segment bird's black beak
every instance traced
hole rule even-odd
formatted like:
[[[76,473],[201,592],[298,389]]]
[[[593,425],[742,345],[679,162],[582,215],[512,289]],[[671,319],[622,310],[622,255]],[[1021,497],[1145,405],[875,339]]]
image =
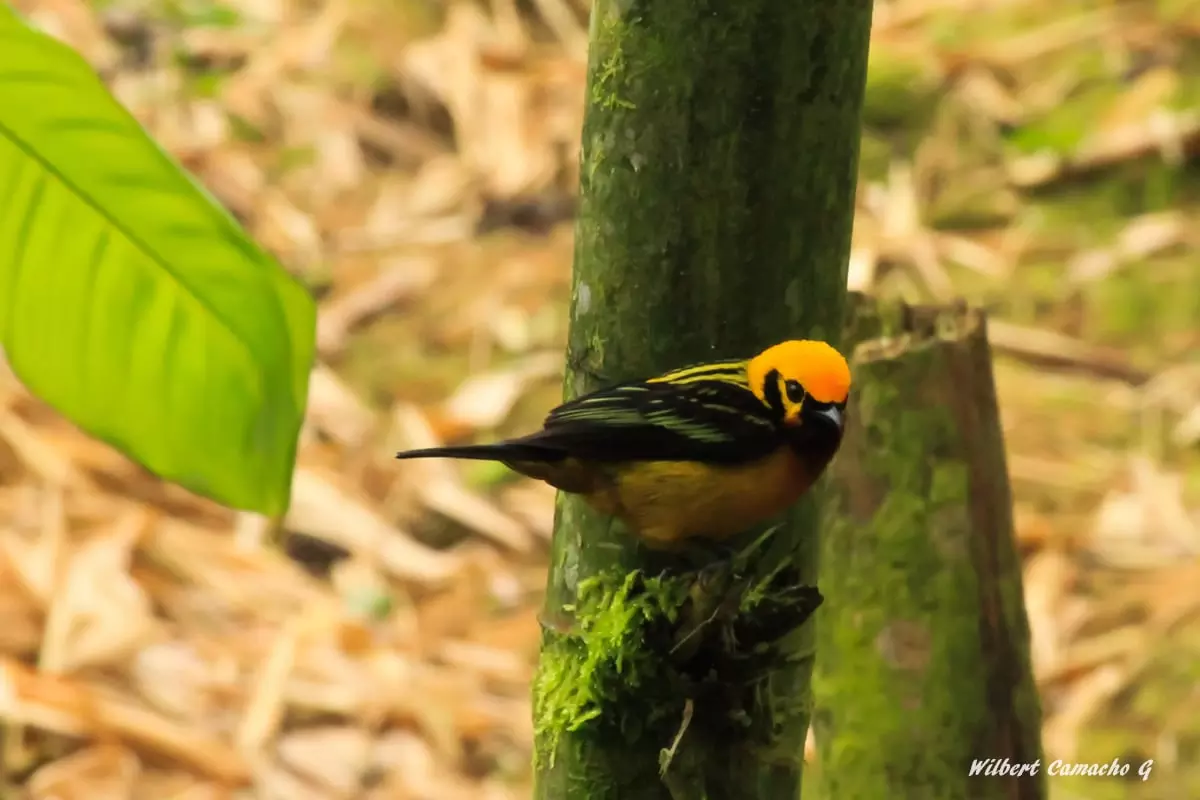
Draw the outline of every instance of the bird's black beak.
[[[814,426],[840,435],[844,429],[845,419],[844,409],[832,404],[822,404],[818,405],[810,405],[805,408],[803,414],[805,423],[810,426]]]
[[[801,424],[789,428],[788,437],[791,445],[801,452],[815,452],[832,454],[838,447],[842,439],[845,422],[844,406],[840,404],[820,404],[809,401],[804,404],[801,413]]]
[[[834,426],[839,432],[843,430],[844,426],[844,413],[835,406],[829,406],[818,409],[813,412],[813,417]]]

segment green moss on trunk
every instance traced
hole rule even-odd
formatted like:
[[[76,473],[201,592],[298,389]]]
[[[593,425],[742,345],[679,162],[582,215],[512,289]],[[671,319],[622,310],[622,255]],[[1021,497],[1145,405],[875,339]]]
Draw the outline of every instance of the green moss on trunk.
[[[813,683],[819,766],[808,775],[815,795],[833,800],[1044,798],[1043,774],[1027,778],[969,776],[974,759],[1007,759],[1016,764],[1040,759],[1040,707],[1030,668],[1020,566],[1013,535],[1010,495],[985,326],[981,313],[962,309],[894,309],[882,316],[860,303],[850,330],[866,340],[856,351],[850,428],[825,490],[821,586],[827,601],[818,624],[818,657]]]
[[[841,322],[871,10],[871,0],[742,0],[736,3],[684,0],[597,0],[592,11],[590,60],[565,396],[572,397],[603,384],[717,358],[747,357],[778,341],[805,336],[836,341]],[[539,799],[795,798],[810,705],[811,638],[798,628],[818,601],[809,586],[815,584],[816,511],[807,500],[755,547],[760,531],[747,531],[744,554],[729,570],[712,569],[696,552],[672,559],[646,552],[615,524],[567,496],[559,504],[546,607],[548,621],[535,693]]]

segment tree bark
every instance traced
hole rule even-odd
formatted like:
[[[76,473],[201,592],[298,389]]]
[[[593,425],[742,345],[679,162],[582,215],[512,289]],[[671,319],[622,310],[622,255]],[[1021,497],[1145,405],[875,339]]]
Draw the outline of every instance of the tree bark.
[[[1029,635],[1011,513],[1011,501],[984,315],[965,308],[878,308],[866,301],[855,304],[847,335],[862,342],[855,351],[848,431],[825,488],[823,511],[822,587],[827,599],[818,623],[813,722],[820,758],[808,776],[815,795],[835,800],[1045,798],[1044,767],[1034,776],[996,775],[994,767],[1035,762],[1041,758],[1039,701],[1029,662]],[[977,759],[983,775],[970,776]]]
[[[781,340],[806,337],[836,341],[840,329],[854,201],[861,110],[872,7],[871,0],[738,0],[596,0],[591,16],[589,68],[565,394],[568,399],[607,383],[654,374],[691,363],[752,355]],[[534,690],[539,798],[604,800],[796,798],[810,706],[811,636],[801,625],[815,607],[816,509],[805,500],[763,545],[715,570],[695,552],[669,557],[645,551],[617,525],[570,496],[560,496],[547,594],[543,648]],[[748,531],[742,544],[757,541],[761,531]]]

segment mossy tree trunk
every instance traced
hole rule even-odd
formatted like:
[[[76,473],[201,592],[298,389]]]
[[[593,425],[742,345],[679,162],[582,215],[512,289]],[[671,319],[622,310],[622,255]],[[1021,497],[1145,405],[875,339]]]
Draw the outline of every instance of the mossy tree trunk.
[[[826,602],[818,621],[813,723],[819,750],[818,766],[809,772],[808,794],[833,800],[1045,798],[1044,768],[1033,776],[998,775],[995,766],[1033,763],[1041,759],[1039,702],[1031,671],[1019,559],[1014,540],[1009,487],[985,322],[982,313],[964,308],[887,308],[881,313],[867,301],[857,303],[847,337],[864,340],[856,350],[848,433],[825,487],[821,568]],[[976,761],[982,775],[970,775]]]
[[[778,341],[806,336],[836,341],[840,328],[855,191],[860,116],[871,18],[871,0],[596,0],[592,11],[587,99],[565,394],[569,398],[607,383],[719,358],[747,357]],[[696,552],[666,557],[645,551],[614,522],[594,513],[577,499],[561,495],[548,586],[545,634],[535,693],[539,798],[546,800],[796,798],[808,719],[812,644],[801,625],[815,606],[816,511],[804,501],[762,546],[724,570],[698,567]],[[762,531],[748,531],[744,542],[754,542]]]

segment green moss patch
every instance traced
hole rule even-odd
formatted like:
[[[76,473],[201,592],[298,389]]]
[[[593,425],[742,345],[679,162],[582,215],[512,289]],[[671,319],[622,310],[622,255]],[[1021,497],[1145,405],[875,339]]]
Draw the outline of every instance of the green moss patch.
[[[548,627],[534,690],[537,763],[552,766],[568,747],[569,762],[578,767],[586,755],[626,748],[643,753],[650,747],[659,752],[663,781],[670,784],[669,773],[690,773],[707,759],[745,748],[797,762],[803,757],[803,742],[779,742],[786,721],[809,710],[789,693],[771,692],[770,675],[787,661],[806,656],[792,636],[823,601],[817,589],[802,584],[796,567],[787,562],[759,577],[743,557],[704,567],[649,575],[642,572],[603,571],[579,583],[575,604],[562,610],[571,618],[564,631]]]

